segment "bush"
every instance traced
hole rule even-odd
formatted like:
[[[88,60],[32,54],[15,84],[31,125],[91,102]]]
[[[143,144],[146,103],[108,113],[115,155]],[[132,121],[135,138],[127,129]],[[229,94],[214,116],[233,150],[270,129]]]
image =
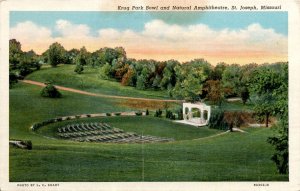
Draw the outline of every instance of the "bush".
[[[74,70],[74,72],[78,73],[76,74],[81,74],[83,72],[84,68],[82,65],[78,64],[77,64]]]
[[[178,120],[183,120],[183,114],[182,109],[179,109],[177,113],[178,115]]]
[[[24,67],[21,67],[19,71],[19,75],[24,76],[25,76],[33,72],[33,70],[26,66],[22,66]]]
[[[22,144],[26,145],[26,147],[28,150],[32,150],[32,142],[30,140],[26,140],[21,142],[23,143]]]
[[[248,125],[248,123],[256,123],[256,121],[254,117],[254,114],[250,112],[238,111],[227,111],[225,112],[224,113],[224,121],[228,123],[228,124],[232,124],[233,127],[240,127],[244,125]]]
[[[136,116],[142,116],[142,112],[138,111],[140,112],[135,112]]]
[[[32,125],[32,129],[33,131],[41,127],[42,126],[44,125],[41,123],[36,123]]]
[[[49,120],[45,120],[44,122],[41,122],[46,125],[51,123],[55,123],[56,121],[56,119],[47,119]]]
[[[88,118],[92,116],[89,114],[87,114],[86,117],[88,117]]]
[[[78,119],[82,116],[79,115],[76,115],[75,118]]]
[[[245,104],[246,104],[247,101],[250,97],[250,93],[248,89],[249,88],[244,87],[243,89],[242,87],[241,93],[241,97],[244,105]]]
[[[106,113],[106,116],[111,116],[111,113]]]
[[[119,113],[115,113],[114,112],[115,116],[120,116],[122,114],[118,112]]]
[[[176,118],[176,115],[172,113],[174,112],[167,110],[166,111],[166,118],[173,120],[177,119]]]
[[[147,108],[146,111],[145,115],[149,115],[149,110]]]
[[[168,110],[166,110],[166,118],[170,118],[172,116],[172,112]]]
[[[161,117],[162,115],[162,110],[160,108],[158,111],[157,109],[154,115],[154,117]]]
[[[225,112],[224,115],[224,121],[229,124],[230,124],[231,127],[240,127],[244,122],[241,117],[242,113],[240,112],[236,112],[236,111],[234,112]]]
[[[62,121],[62,118],[56,118],[57,123],[58,122]]]
[[[64,119],[66,120],[71,120],[71,117],[69,116]]]
[[[170,117],[171,120],[175,120],[176,119],[176,115],[174,114],[173,113]]]
[[[209,121],[209,128],[224,130],[228,130],[229,129],[229,125],[224,119],[224,111],[220,109],[216,110],[213,110]]]
[[[11,87],[18,82],[18,78],[16,74],[11,72],[9,74],[9,88],[13,88]]]
[[[60,98],[62,96],[60,92],[58,91],[56,87],[51,84],[47,84],[42,90],[40,94],[41,94],[42,97],[56,98]]]

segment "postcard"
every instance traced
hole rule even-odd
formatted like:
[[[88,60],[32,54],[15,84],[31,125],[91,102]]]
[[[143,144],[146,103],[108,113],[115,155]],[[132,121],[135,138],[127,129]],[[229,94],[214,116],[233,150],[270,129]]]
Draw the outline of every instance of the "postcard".
[[[300,190],[299,113],[299,60],[300,32],[299,1],[198,1],[194,0],[180,1],[137,0],[121,1],[97,0],[86,1],[52,0],[39,1],[31,0],[7,0],[1,2],[1,115],[1,156],[0,191],[13,190]]]

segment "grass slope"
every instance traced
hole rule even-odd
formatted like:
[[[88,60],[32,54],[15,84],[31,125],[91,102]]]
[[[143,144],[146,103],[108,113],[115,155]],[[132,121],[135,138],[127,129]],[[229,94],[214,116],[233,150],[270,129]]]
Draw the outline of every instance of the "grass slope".
[[[160,144],[149,144],[145,145],[133,144],[127,144],[121,145],[115,144],[71,143],[65,143],[47,144],[45,143],[35,144],[33,150],[29,151],[17,149],[10,149],[10,181],[247,181],[256,181],[287,180],[287,176],[277,174],[276,169],[270,158],[273,151],[271,147],[267,144],[265,140],[270,134],[270,129],[256,129],[247,134],[233,133],[209,139]]]
[[[29,133],[29,127],[35,122],[39,122],[51,118],[62,116],[74,115],[88,113],[99,113],[103,112],[124,111],[130,111],[129,109],[118,105],[120,104],[117,100],[109,99],[105,99],[97,97],[88,96],[62,91],[63,97],[58,99],[47,98],[41,97],[39,93],[42,88],[37,86],[20,83],[10,90],[10,111],[9,115],[10,129],[10,138],[20,139],[23,138],[32,138],[32,133]]]
[[[130,97],[134,95],[134,97],[149,98],[170,99],[166,91],[142,90],[137,90],[136,88],[127,86],[123,86],[118,82],[108,80],[104,80],[99,77],[99,68],[84,67],[85,68],[82,74],[78,74],[74,72],[75,65],[61,65],[55,68],[46,67],[42,67],[39,71],[34,72],[27,76],[26,79],[33,80],[41,82],[51,82],[54,84],[73,88],[95,93],[107,94],[108,95],[128,96]]]
[[[10,181],[131,181],[239,181],[244,180],[251,181],[288,180],[288,175],[278,175],[275,165],[270,159],[274,149],[265,140],[273,133],[271,129],[257,128],[245,130],[249,133],[228,133],[221,136],[205,139],[176,141],[171,143],[139,144],[116,144],[82,143],[48,138],[41,134],[31,132],[28,128],[34,122],[58,116],[72,115],[82,113],[92,113],[118,111],[127,109],[120,106],[116,100],[105,99],[64,92],[64,97],[60,99],[47,99],[39,96],[40,87],[33,86],[19,83],[15,88],[10,90],[10,138],[21,139],[30,139],[33,143],[33,150],[26,150],[10,148],[9,168],[10,172]],[[116,126],[122,125],[129,130],[140,131],[136,128],[143,122],[145,126],[144,131],[151,131],[151,123],[164,127],[170,122],[150,117],[146,117],[139,120],[128,118],[124,124],[116,118],[104,118]],[[178,126],[180,135],[182,129],[182,139],[187,139],[183,127]],[[192,139],[193,133],[192,129],[189,133]],[[171,127],[168,131],[172,132]]]

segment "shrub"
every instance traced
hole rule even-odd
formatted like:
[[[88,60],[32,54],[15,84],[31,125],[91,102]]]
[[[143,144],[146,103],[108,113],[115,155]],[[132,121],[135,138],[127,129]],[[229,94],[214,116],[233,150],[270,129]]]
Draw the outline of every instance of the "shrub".
[[[32,150],[32,142],[30,140],[29,140],[22,141],[22,144],[25,145],[28,150]]]
[[[78,73],[76,74],[81,74],[82,73],[84,69],[82,65],[78,64],[77,64],[74,70],[74,72]]]
[[[176,119],[176,115],[172,113],[174,112],[167,110],[166,111],[166,118],[168,118],[172,120],[175,120]]]
[[[87,114],[86,117],[91,117],[91,115],[89,114]]]
[[[244,105],[250,97],[250,94],[248,88],[244,87],[243,89],[242,87],[241,93],[241,97]]]
[[[44,126],[45,125],[52,123],[55,123],[56,121],[56,119],[47,119],[49,120],[44,120],[46,121],[42,122]]]
[[[39,128],[44,124],[41,123],[36,123],[32,125],[32,129],[33,131]]]
[[[209,121],[209,128],[224,130],[228,130],[229,129],[229,125],[224,119],[224,111],[220,109],[216,110],[213,110]]]
[[[33,72],[34,71],[27,66],[22,66],[24,67],[21,67],[19,71],[19,75],[24,76],[25,76]]]
[[[78,119],[82,116],[79,115],[75,115],[75,118]]]
[[[178,120],[183,120],[183,114],[182,109],[179,109],[177,112],[178,116]]]
[[[172,112],[168,110],[166,110],[166,118],[171,118],[172,114]]]
[[[138,111],[140,112],[135,112],[136,116],[142,116],[142,112]]]
[[[18,78],[16,74],[11,72],[9,74],[9,88],[13,88],[11,87],[18,82]]]
[[[149,115],[149,110],[147,108],[146,111],[145,115]]]
[[[238,111],[227,111],[225,112],[224,113],[224,121],[228,123],[228,124],[232,124],[233,127],[240,127],[249,123],[256,123],[256,121],[254,117],[254,114],[250,112]]]
[[[111,116],[111,113],[106,113],[106,116]]]
[[[56,118],[57,123],[58,122],[62,121],[62,118]]]
[[[170,117],[171,120],[175,120],[176,119],[176,115],[174,114],[173,113]]]
[[[154,115],[154,117],[161,117],[162,115],[162,110],[160,108],[158,111],[157,109]]]
[[[60,92],[58,91],[56,87],[51,84],[47,84],[42,90],[40,94],[41,94],[42,97],[56,98],[60,98],[62,96]]]
[[[118,112],[119,113],[113,113],[117,116],[120,116],[122,114]]]
[[[72,118],[69,116],[64,119],[66,120],[70,120]]]

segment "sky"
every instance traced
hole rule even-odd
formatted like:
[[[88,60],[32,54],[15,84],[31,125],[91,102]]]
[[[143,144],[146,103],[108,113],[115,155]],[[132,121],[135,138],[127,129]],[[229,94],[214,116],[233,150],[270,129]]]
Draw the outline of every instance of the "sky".
[[[33,50],[39,54],[45,51],[54,42],[59,42],[67,49],[86,47],[90,52],[105,47],[124,47],[129,58],[144,59],[166,60],[173,59],[183,62],[198,58],[203,58],[213,64],[221,62],[242,64],[287,61],[288,57],[288,16],[287,12],[192,12],[148,12],[144,11],[138,12],[107,12],[86,12],[80,11],[74,12],[34,11],[14,11],[10,13],[10,39],[14,38],[21,42],[23,51]]]

